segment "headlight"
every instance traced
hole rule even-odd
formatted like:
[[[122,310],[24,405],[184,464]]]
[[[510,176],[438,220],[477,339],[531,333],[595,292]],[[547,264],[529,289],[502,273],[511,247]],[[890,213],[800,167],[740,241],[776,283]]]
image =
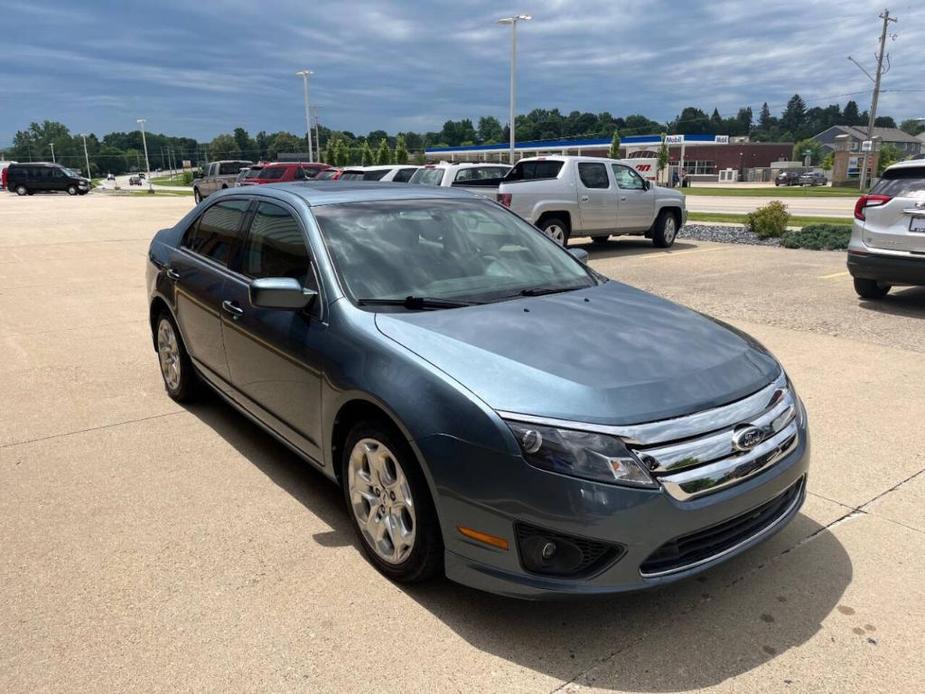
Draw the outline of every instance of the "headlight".
[[[618,438],[604,434],[543,426],[513,421],[507,421],[520,447],[523,457],[532,465],[545,470],[596,481],[637,487],[656,488],[657,484],[643,466]]]

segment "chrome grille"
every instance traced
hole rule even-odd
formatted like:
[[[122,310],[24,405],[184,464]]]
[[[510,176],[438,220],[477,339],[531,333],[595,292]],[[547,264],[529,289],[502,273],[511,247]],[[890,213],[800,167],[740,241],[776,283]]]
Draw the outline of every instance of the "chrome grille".
[[[683,436],[671,441],[654,441],[650,437],[647,443],[629,443],[629,447],[648,468],[672,497],[684,501],[712,493],[743,481],[769,468],[797,447],[799,440],[798,411],[800,406],[785,377],[782,373],[775,382],[749,397],[727,406],[660,424],[678,423]],[[736,445],[737,435],[745,429],[749,429],[750,441],[746,448]],[[693,431],[689,422],[693,419],[703,425],[699,432]]]

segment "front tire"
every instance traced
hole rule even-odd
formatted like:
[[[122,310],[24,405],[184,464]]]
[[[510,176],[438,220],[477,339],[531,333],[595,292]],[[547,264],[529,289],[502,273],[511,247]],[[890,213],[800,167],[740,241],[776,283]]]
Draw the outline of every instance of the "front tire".
[[[68,195],[72,196],[76,196],[78,192],[77,187],[72,185],[67,188],[67,191]]]
[[[435,509],[426,480],[411,449],[394,428],[377,421],[363,421],[354,426],[347,438],[343,451],[341,479],[348,513],[367,559],[385,576],[399,583],[415,583],[424,581],[438,575],[443,565],[443,544]]]
[[[875,300],[884,298],[890,291],[892,285],[883,284],[879,283],[875,280],[860,278],[854,278],[854,287],[856,292],[861,298]]]
[[[673,245],[677,235],[677,218],[670,210],[663,210],[659,215],[654,226],[652,239],[656,248],[667,248]]]
[[[15,190],[16,194],[19,196],[25,196],[28,194],[28,190],[25,186],[21,185],[18,185]]]
[[[201,194],[198,188],[194,188],[194,202],[198,205],[202,200],[203,199]]]
[[[173,400],[182,403],[191,401],[195,396],[198,383],[198,377],[195,371],[176,324],[172,317],[165,311],[158,316],[156,323],[155,333],[159,363],[162,377],[166,391]]]
[[[544,220],[537,225],[541,230],[562,246],[567,246],[570,234],[569,226],[561,219],[551,217]]]

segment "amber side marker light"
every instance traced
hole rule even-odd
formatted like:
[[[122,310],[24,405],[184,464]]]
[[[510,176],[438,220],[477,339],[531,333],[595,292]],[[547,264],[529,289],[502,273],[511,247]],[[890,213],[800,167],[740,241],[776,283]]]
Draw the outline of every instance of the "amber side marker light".
[[[507,540],[503,538],[495,536],[469,528],[462,526],[457,526],[458,531],[464,536],[479,542],[507,551],[509,548],[509,544]]]

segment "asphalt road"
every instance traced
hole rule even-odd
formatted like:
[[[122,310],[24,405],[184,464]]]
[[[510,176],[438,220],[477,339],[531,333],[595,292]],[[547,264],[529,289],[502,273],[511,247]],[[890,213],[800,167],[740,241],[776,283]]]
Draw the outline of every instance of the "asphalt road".
[[[665,253],[642,241],[618,241],[592,252],[596,269],[729,321],[760,338],[784,362],[809,410],[814,446],[808,501],[799,517],[771,541],[696,580],[653,592],[585,603],[533,604],[492,597],[444,581],[408,590],[388,583],[360,557],[337,489],[215,398],[184,409],[164,395],[149,335],[143,274],[148,240],[155,229],[175,222],[191,207],[189,198],[0,196],[0,692],[52,691],[573,692],[581,691],[920,692],[923,679],[922,638],[925,627],[925,289],[903,289],[881,304],[860,301],[853,295],[840,254],[684,242]]]
[[[772,200],[779,199],[785,204],[792,215],[799,216],[816,216],[852,218],[856,199],[851,197],[790,197],[774,198],[773,189],[769,189],[768,197],[704,196],[686,196],[687,209],[691,212],[711,212],[745,214],[765,205]]]

